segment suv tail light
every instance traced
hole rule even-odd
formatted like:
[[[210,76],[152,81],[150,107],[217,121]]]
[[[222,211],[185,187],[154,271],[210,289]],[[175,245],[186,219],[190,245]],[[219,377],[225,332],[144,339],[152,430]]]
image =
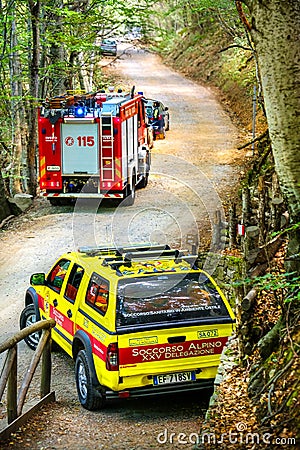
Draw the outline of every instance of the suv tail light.
[[[110,371],[117,371],[119,368],[118,346],[118,343],[112,343],[108,345],[106,359],[106,369]]]

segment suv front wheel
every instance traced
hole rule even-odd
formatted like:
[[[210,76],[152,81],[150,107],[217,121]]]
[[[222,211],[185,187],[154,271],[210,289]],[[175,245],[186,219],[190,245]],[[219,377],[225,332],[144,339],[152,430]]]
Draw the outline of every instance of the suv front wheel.
[[[104,406],[105,400],[103,396],[93,387],[92,381],[91,370],[87,355],[85,350],[81,350],[78,354],[76,359],[75,368],[75,374],[76,384],[78,395],[79,400],[82,406],[86,409],[90,410],[94,410],[99,409]]]

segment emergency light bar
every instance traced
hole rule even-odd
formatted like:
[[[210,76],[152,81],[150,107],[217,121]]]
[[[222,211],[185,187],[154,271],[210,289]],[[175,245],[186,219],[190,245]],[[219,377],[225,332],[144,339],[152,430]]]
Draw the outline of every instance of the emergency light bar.
[[[85,117],[86,113],[86,108],[84,106],[78,105],[80,106],[75,107],[74,112],[74,116],[77,118],[81,118]]]

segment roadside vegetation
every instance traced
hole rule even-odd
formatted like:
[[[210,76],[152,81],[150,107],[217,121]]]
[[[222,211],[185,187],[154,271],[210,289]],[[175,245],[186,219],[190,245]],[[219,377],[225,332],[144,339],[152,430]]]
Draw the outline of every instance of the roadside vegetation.
[[[299,349],[299,267],[294,263],[298,258],[297,236],[299,227],[299,214],[290,213],[294,208],[278,186],[278,155],[274,155],[272,138],[269,127],[258,55],[249,24],[252,15],[242,2],[218,2],[200,1],[187,9],[185,2],[175,5],[170,1],[168,13],[164,12],[165,20],[173,19],[173,28],[166,31],[156,40],[154,47],[168,64],[195,80],[199,81],[215,90],[223,105],[238,126],[246,131],[245,143],[241,150],[253,153],[245,163],[245,176],[241,179],[238,193],[231,206],[236,210],[239,221],[247,227],[257,229],[258,239],[254,245],[253,238],[243,238],[228,252],[241,251],[240,256],[244,260],[245,278],[237,284],[238,348],[232,351],[232,356],[239,357],[239,365],[228,374],[218,391],[217,399],[210,411],[202,432],[210,432],[219,437],[227,431],[227,441],[224,448],[237,448],[237,442],[228,442],[228,430],[257,433],[270,433],[278,442],[272,441],[274,448],[281,448],[286,442],[295,443],[296,431],[299,427],[299,378],[300,372]],[[250,246],[260,248],[260,255],[265,252],[265,257],[249,262],[247,255]],[[274,224],[274,204],[279,205],[281,219]],[[249,448],[269,448],[270,442],[260,442],[259,446],[251,447],[254,442],[249,442]],[[253,130],[253,98],[256,102],[255,130]],[[239,422],[245,425],[244,430],[236,428]],[[272,247],[274,241],[279,241],[269,253],[268,248]],[[257,2],[246,2],[250,8]],[[245,443],[240,442],[241,448],[248,448]],[[216,448],[207,444],[204,448]],[[251,293],[249,304],[247,293]],[[237,392],[239,399],[236,403]]]

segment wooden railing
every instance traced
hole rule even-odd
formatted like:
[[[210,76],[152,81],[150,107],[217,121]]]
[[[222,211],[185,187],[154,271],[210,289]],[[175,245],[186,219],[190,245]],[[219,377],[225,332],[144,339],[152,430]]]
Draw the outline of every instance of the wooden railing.
[[[30,416],[34,414],[41,405],[55,400],[55,392],[50,393],[51,383],[51,330],[55,325],[55,321],[52,319],[37,322],[27,327],[20,331],[0,345],[0,354],[7,351],[6,356],[0,377],[0,402],[7,386],[7,425],[0,433],[1,440],[8,439],[11,433],[18,429],[21,425],[27,421]],[[31,334],[42,331],[42,334],[18,393],[17,384],[18,383],[17,376],[17,364],[18,343]],[[41,358],[41,372],[40,395],[41,400],[24,414],[22,412],[28,390],[36,369]]]

